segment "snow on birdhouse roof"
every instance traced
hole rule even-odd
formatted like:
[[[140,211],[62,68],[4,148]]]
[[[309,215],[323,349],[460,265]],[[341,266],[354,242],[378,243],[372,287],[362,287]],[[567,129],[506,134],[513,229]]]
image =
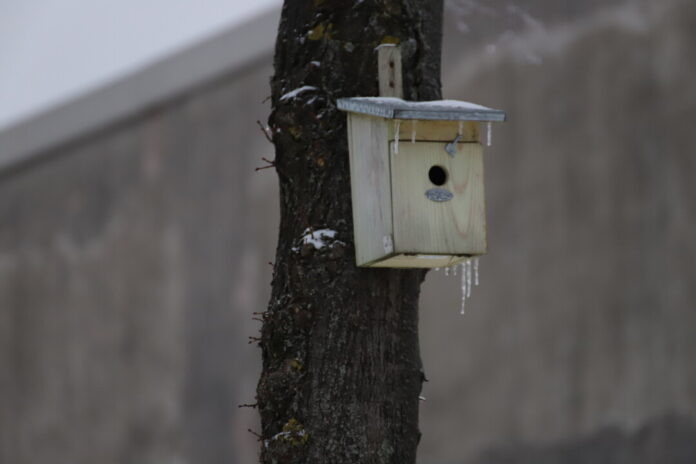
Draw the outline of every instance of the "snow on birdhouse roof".
[[[387,97],[354,97],[338,99],[337,104],[338,108],[345,111],[392,119],[444,120],[451,120],[493,121],[500,122],[505,121],[506,115],[503,111],[467,102],[454,100],[443,100],[416,102],[403,100],[399,98]]]

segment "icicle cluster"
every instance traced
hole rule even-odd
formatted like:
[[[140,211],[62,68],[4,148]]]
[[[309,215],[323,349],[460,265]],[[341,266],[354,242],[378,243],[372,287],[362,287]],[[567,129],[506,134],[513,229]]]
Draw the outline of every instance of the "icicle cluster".
[[[457,267],[460,267],[461,281],[461,302],[460,313],[465,314],[466,299],[470,298],[472,285],[477,287],[479,284],[479,258],[471,258],[457,265],[453,266],[453,272],[456,276]],[[445,268],[445,275],[448,275],[447,268]]]

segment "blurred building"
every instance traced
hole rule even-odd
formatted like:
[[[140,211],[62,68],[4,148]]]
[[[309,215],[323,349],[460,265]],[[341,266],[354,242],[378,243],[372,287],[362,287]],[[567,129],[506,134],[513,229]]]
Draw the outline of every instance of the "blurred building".
[[[692,463],[696,458],[696,153],[696,6],[687,0],[557,2],[549,0],[501,1],[452,0],[447,5],[443,76],[446,97],[468,100],[508,110],[509,122],[496,127],[486,158],[490,254],[481,259],[481,285],[475,288],[465,316],[459,316],[459,278],[431,272],[422,290],[421,346],[428,379],[423,392],[420,459],[423,464],[640,463]],[[253,463],[256,458],[256,411],[238,405],[253,402],[261,356],[247,338],[258,333],[254,313],[265,309],[278,222],[276,175],[271,169],[256,171],[274,152],[255,122],[267,118],[272,45],[279,12],[272,12],[99,90],[0,133],[0,463]]]

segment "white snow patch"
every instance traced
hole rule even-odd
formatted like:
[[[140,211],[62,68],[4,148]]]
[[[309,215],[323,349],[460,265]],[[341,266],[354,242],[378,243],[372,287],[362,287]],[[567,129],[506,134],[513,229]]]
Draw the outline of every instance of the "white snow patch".
[[[318,90],[318,88],[314,86],[310,86],[306,85],[308,86],[303,86],[295,89],[286,93],[280,97],[280,101],[284,101],[296,98],[298,95],[304,92],[309,91]]]
[[[456,109],[489,110],[490,108],[470,102],[454,100],[437,100],[439,101],[421,102],[416,102],[417,106],[429,106],[442,107]]]
[[[392,97],[355,97],[354,100],[363,100],[371,103],[382,104],[390,104],[399,107],[406,107],[409,109],[416,109],[420,107],[429,109],[438,108],[444,108],[458,110],[492,110],[490,108],[470,102],[455,100],[450,100],[416,101],[418,102],[404,100],[400,98]]]
[[[337,233],[335,230],[327,229],[321,229],[312,231],[308,229],[304,231],[304,235],[301,240],[303,244],[311,244],[314,248],[318,250],[328,245],[328,243],[334,240]]]
[[[264,445],[266,449],[268,449],[270,442],[281,439],[291,439],[293,432],[300,438],[305,436],[307,433],[304,429],[296,432],[286,431],[280,432],[274,435],[270,440],[268,439],[264,440]]]

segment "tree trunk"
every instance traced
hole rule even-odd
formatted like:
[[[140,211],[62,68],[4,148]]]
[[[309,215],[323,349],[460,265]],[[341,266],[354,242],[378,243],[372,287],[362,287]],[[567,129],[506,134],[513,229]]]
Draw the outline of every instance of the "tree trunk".
[[[274,60],[275,74],[272,80],[272,112],[269,119],[276,151],[276,168],[280,181],[281,222],[270,304],[263,316],[261,340],[263,371],[256,391],[262,423],[261,463],[389,463],[414,464],[420,435],[418,428],[419,395],[424,377],[418,346],[418,298],[425,271],[356,268],[355,263],[345,114],[335,108],[336,98],[378,95],[376,47],[382,43],[401,43],[403,58],[403,89],[406,100],[440,99],[440,61],[442,0],[372,0],[354,1],[322,0],[287,0],[283,7]],[[333,229],[337,234],[319,243],[303,243],[302,236],[319,229]]]

